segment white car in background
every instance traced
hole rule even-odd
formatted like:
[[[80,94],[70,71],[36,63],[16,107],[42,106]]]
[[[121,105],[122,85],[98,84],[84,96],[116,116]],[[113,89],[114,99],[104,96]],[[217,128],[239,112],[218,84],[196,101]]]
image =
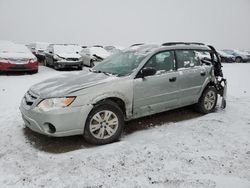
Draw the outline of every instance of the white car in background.
[[[26,72],[37,73],[38,71],[38,64],[37,59],[30,51],[25,45],[20,44],[16,44],[9,42],[2,42],[4,43],[0,43],[0,70],[1,72],[14,71],[22,71]]]
[[[105,59],[111,55],[108,51],[101,47],[97,46],[95,46],[91,47],[83,48],[81,52],[80,51],[81,58],[83,62],[84,65],[91,67],[95,66],[95,63],[98,62],[103,61],[101,60]]]

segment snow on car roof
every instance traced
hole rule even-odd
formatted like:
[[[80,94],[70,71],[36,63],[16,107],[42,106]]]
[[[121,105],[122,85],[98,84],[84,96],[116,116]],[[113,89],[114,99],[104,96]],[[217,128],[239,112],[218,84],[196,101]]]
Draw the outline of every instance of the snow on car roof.
[[[55,43],[54,48],[55,53],[73,53],[80,52],[82,50],[81,46],[77,45],[64,45],[56,44]]]

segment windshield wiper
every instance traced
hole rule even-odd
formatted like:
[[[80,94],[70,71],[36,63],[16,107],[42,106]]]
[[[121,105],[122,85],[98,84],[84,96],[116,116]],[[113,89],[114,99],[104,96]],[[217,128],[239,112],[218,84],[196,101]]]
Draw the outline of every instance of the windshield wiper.
[[[90,72],[98,73],[102,73],[109,76],[112,74],[110,73],[109,73],[102,71],[98,70],[97,72],[97,70],[89,69]]]

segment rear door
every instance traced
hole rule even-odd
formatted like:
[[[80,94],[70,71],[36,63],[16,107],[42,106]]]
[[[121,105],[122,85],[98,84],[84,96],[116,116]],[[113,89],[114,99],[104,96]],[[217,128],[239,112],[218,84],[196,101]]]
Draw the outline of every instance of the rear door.
[[[143,78],[134,78],[134,90],[133,111],[134,117],[139,117],[165,111],[172,108],[178,104],[178,93],[176,85],[176,80],[178,80],[178,72],[176,71],[174,51],[166,51],[155,54],[151,57],[144,67],[151,67],[155,68],[158,72],[154,75]]]
[[[194,103],[198,101],[200,92],[205,81],[208,75],[208,73],[205,67],[200,62],[199,57],[195,51],[193,50],[177,50],[175,51],[177,63],[177,71],[179,75],[178,86],[179,89],[180,105],[185,106],[183,105],[188,105]],[[209,52],[207,55],[209,56]]]

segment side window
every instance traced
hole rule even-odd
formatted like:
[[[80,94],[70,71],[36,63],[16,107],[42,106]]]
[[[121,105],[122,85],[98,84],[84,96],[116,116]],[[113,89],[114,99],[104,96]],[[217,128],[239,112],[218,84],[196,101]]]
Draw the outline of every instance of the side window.
[[[178,69],[183,68],[188,68],[200,65],[199,58],[193,50],[176,50],[177,65]]]
[[[175,69],[175,59],[174,52],[172,51],[164,51],[166,52],[161,52],[156,54],[150,58],[150,59],[147,63],[145,67],[152,67],[156,69],[157,71],[156,75],[157,74],[160,74],[165,72],[172,71]]]

